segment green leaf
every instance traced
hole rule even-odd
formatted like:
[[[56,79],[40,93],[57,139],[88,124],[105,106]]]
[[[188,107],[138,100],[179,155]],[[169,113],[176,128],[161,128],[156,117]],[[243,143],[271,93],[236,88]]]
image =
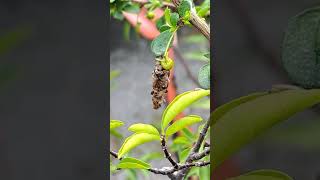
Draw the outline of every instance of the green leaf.
[[[243,175],[241,175],[237,177],[232,178],[228,178],[228,180],[293,180],[293,178],[292,178],[286,174],[282,172],[274,170],[264,169],[263,170],[259,170],[253,171]]]
[[[210,90],[199,89],[199,90],[188,91],[181,94],[176,97],[175,98],[166,108],[162,116],[162,120],[161,125],[162,130],[164,133],[164,130],[175,117],[186,108],[191,104],[196,101],[202,98],[203,97],[207,96],[210,94]]]
[[[201,87],[205,89],[210,89],[210,63],[207,64],[200,68],[198,76],[198,81]]]
[[[217,118],[217,120],[211,119],[213,121],[211,126],[212,132],[211,134],[214,140],[212,146],[215,147],[211,157],[213,170],[227,158],[239,150],[244,145],[252,141],[256,137],[269,128],[278,123],[287,119],[293,115],[320,102],[320,90],[316,89],[314,90],[290,90],[259,96],[261,97],[249,96],[253,99],[248,101],[248,97],[238,101],[243,102],[236,106],[237,103],[230,103],[231,108],[224,108],[218,113],[212,115],[213,118]],[[214,117],[214,115],[220,116],[220,118]]]
[[[167,128],[166,133],[166,137],[168,137],[181,130],[186,127],[199,122],[203,120],[202,119],[200,116],[194,115],[190,115],[185,117],[184,117],[176,121],[171,125]]]
[[[210,109],[210,99],[202,99],[196,102],[191,105],[190,106],[190,107],[200,109]]]
[[[126,169],[149,169],[151,166],[147,163],[137,159],[129,157],[125,158],[123,158],[119,163],[117,166],[117,168]]]
[[[134,124],[129,127],[128,130],[129,130],[136,133],[146,133],[155,135],[159,136],[159,133],[157,129],[153,126],[149,124],[145,124],[139,123],[138,124]]]
[[[188,138],[191,142],[195,140],[196,136],[193,134],[192,133],[188,128],[184,128],[183,130],[182,128],[182,133],[184,136],[184,137]]]
[[[189,11],[190,11],[191,7],[191,2],[190,2],[187,0],[183,0],[178,7],[178,12],[181,17],[184,17],[186,12]]]
[[[198,167],[192,167],[191,169],[185,177],[184,180],[188,180],[190,178],[188,177],[194,176],[198,176],[198,178],[200,174],[198,173],[200,173],[199,169],[201,168]],[[200,167],[202,168],[204,167]]]
[[[199,176],[201,180],[210,180],[210,166],[207,166],[199,168]],[[261,179],[257,179],[255,180],[259,180]]]
[[[174,34],[169,30],[167,30],[163,32],[152,41],[151,45],[151,49],[153,53],[157,56],[160,56],[164,54],[169,43],[170,43],[169,47],[171,45],[172,41],[173,38],[172,38]]]
[[[111,130],[124,125],[124,123],[122,121],[118,120],[110,120],[110,130]]]
[[[179,162],[185,162],[187,157],[188,156],[191,149],[191,147],[185,149],[179,153]]]
[[[164,14],[163,16],[160,16],[162,17],[157,20],[156,21],[156,26],[159,31],[161,27],[165,25],[166,25],[165,18]]]
[[[112,3],[116,0],[110,0],[110,3]]]
[[[208,13],[210,10],[210,2],[209,0],[205,0],[199,7],[198,5],[197,12],[198,16],[203,17],[205,17]]]
[[[238,106],[242,104],[257,98],[269,94],[266,92],[256,92],[258,93],[253,93],[249,95],[238,98],[231,101],[218,107],[211,115],[210,119],[211,123],[211,127],[213,127],[216,122],[224,115],[229,111]]]
[[[118,158],[120,159],[125,154],[132,150],[134,148],[142,144],[153,141],[160,141],[160,137],[156,135],[145,133],[137,133],[128,137],[123,144],[120,149],[118,153]]]
[[[110,129],[110,134],[116,137],[117,138],[123,138],[123,136],[118,132],[114,129]]]
[[[210,59],[210,53],[206,53],[208,54],[204,54],[205,57],[209,59]]]
[[[163,32],[170,29],[171,27],[167,25],[164,25],[160,27],[159,30],[161,32]]]
[[[166,8],[164,12],[164,16],[165,20],[166,23],[171,26],[171,16],[170,18],[171,10],[168,8]]]
[[[137,4],[132,4],[125,6],[123,9],[123,11],[136,14],[139,13],[140,9],[139,5]]]
[[[170,21],[172,26],[175,27],[176,27],[179,20],[179,14],[177,13],[171,13]]]
[[[173,144],[176,144],[189,145],[187,146],[192,145],[192,142],[187,139],[187,138],[183,136],[180,136],[178,137],[173,140]]]
[[[143,156],[139,158],[143,161],[144,161],[148,162],[152,160],[159,159],[163,158],[163,153],[157,152],[153,152],[146,154]]]
[[[113,15],[114,18],[121,21],[125,18],[124,17],[122,13],[123,12],[117,11],[115,11]]]
[[[320,7],[316,7],[304,11],[293,17],[289,20],[287,30],[286,30],[282,46],[282,60],[284,67],[288,73],[291,80],[295,83],[300,85],[305,88],[316,88],[320,87],[320,33]]]

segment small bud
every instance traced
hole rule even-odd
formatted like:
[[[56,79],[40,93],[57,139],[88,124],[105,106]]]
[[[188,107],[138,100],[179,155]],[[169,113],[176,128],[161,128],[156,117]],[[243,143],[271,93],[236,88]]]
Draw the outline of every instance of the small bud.
[[[154,12],[150,11],[148,12],[147,13],[147,18],[151,20],[155,17],[155,16]]]
[[[171,70],[174,65],[174,61],[170,58],[169,57],[165,57],[163,61],[161,61],[161,66],[166,70]]]

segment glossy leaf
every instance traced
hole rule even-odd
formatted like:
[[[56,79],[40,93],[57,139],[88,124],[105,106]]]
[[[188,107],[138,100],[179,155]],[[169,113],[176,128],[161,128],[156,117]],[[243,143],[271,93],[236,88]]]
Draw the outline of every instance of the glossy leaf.
[[[128,137],[123,144],[120,149],[118,153],[118,158],[120,159],[124,155],[130,151],[134,148],[142,144],[153,141],[160,141],[160,137],[156,135],[145,133],[137,133]]]
[[[151,166],[147,163],[137,159],[129,157],[125,158],[123,158],[119,163],[117,166],[117,168],[126,169],[149,169]]]
[[[161,126],[163,133],[164,131],[164,130],[175,117],[186,108],[191,104],[196,101],[202,98],[203,97],[207,96],[210,94],[210,90],[207,90],[202,89],[198,90],[188,91],[177,96],[166,108],[162,116],[162,121]]]
[[[286,174],[282,172],[276,170],[272,170],[266,169],[264,170],[259,170],[253,171],[243,175],[238,176],[238,177],[229,178],[226,180],[293,180],[293,178],[292,178]]]
[[[128,130],[129,130],[136,133],[146,133],[156,135],[160,136],[159,135],[159,133],[157,129],[153,126],[149,124],[145,124],[139,123],[138,124],[134,124],[129,127]]]
[[[167,31],[161,32],[161,34],[154,39],[151,44],[151,49],[153,53],[157,56],[160,56],[164,54],[169,43],[170,43],[169,47],[172,43],[172,39],[173,33],[169,30],[165,30]]]
[[[194,115],[190,115],[185,117],[184,117],[176,121],[171,125],[167,128],[166,133],[166,137],[168,137],[172,135],[186,127],[199,122],[203,120],[202,119],[200,116]]]
[[[111,130],[124,125],[124,123],[122,121],[118,120],[110,120],[110,130]]]
[[[220,116],[212,128],[212,132],[211,134],[214,140],[212,146],[215,147],[211,155],[213,168],[215,168],[231,155],[238,151],[243,146],[252,141],[256,137],[269,128],[278,123],[287,119],[293,115],[320,102],[320,90],[316,89],[317,90],[290,90],[273,93],[254,98],[252,100],[242,103],[226,112],[223,109],[221,114],[217,114]]]
[[[198,81],[201,87],[205,89],[210,89],[210,63],[207,64],[200,68],[198,76]]]

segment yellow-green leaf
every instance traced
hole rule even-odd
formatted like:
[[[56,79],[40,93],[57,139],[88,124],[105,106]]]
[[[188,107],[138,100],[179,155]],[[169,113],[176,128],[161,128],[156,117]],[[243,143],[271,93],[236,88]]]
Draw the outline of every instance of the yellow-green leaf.
[[[110,130],[114,129],[123,125],[125,124],[121,121],[117,120],[110,120]]]
[[[190,115],[185,117],[184,117],[178,120],[168,127],[166,131],[166,137],[170,136],[186,127],[198,122],[202,121],[202,118],[200,116],[194,115]]]
[[[134,148],[142,144],[153,141],[160,141],[160,137],[157,135],[150,134],[146,133],[137,133],[128,137],[123,144],[120,149],[118,153],[118,157],[119,159],[124,156],[123,155],[127,153]]]
[[[214,149],[211,155],[212,167],[214,169],[222,163],[226,159],[263,132],[278,123],[287,119],[293,115],[320,102],[320,89],[315,89],[313,90],[288,90],[261,96],[249,101],[243,103],[222,114],[222,115],[211,128],[212,132],[213,145]]]
[[[117,166],[117,168],[126,169],[149,169],[151,166],[147,163],[137,159],[129,157],[125,158],[123,158],[119,163]]]
[[[145,133],[157,135],[159,136],[159,133],[157,129],[153,126],[149,124],[145,124],[139,123],[138,124],[134,124],[129,127],[128,130],[129,130],[136,133]]]
[[[164,130],[175,117],[177,115],[181,112],[187,107],[194,102],[205,96],[207,96],[210,94],[210,90],[199,89],[201,90],[197,90],[189,91],[185,92],[177,96],[167,107],[164,112],[162,116],[162,120],[161,127],[163,133],[164,131]]]
[[[250,172],[249,173],[238,176],[239,177],[228,178],[228,180],[293,180],[291,177],[284,173],[276,170],[262,169],[264,170],[258,170]]]

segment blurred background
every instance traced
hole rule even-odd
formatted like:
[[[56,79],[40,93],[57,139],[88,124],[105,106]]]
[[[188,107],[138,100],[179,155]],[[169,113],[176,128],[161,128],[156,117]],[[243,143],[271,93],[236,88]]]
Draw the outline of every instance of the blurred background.
[[[242,0],[225,0],[223,1],[216,1],[212,7],[214,10],[213,24],[214,30],[214,52],[216,69],[214,69],[216,80],[216,84],[214,84],[216,91],[217,104],[220,105],[235,98],[257,91],[262,91],[270,88],[274,84],[285,84],[291,83],[281,64],[281,48],[282,40],[287,24],[289,18],[308,8],[318,6],[319,2],[312,0],[306,0],[302,1],[294,0],[274,0],[266,1],[260,0],[256,1]],[[319,179],[320,171],[320,143],[319,139],[320,135],[320,111],[312,109],[298,114],[284,123],[276,126],[265,134],[260,137],[253,143],[245,147],[232,158],[237,170],[241,173],[247,172],[252,170],[269,168],[273,169],[277,169],[287,173],[296,180],[315,180]]]
[[[29,1],[13,0],[0,0],[0,180],[84,180],[105,179],[105,165],[104,146],[105,140],[103,132],[105,123],[107,119],[106,96],[108,79],[106,79],[107,59],[105,5],[92,1],[79,0],[53,1],[45,1],[33,0]]]

